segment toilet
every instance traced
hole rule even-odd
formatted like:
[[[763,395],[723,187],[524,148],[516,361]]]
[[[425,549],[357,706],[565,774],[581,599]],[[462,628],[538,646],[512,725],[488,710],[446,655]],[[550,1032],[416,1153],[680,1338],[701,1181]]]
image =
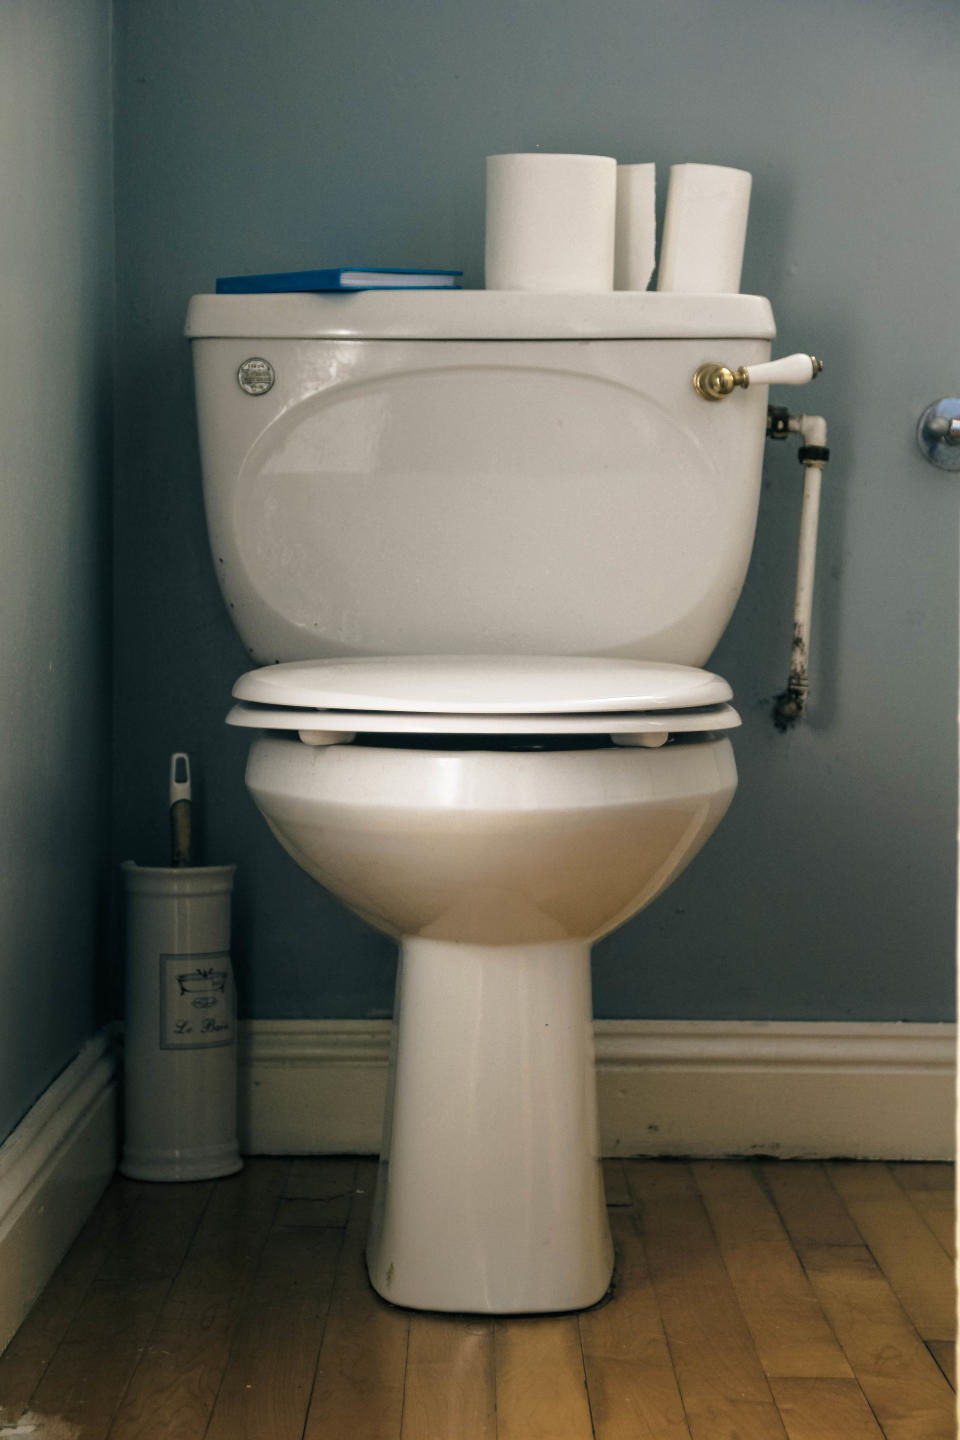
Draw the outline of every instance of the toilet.
[[[760,382],[713,406],[690,383],[705,361],[750,367],[768,360],[774,320],[766,299],[734,295],[378,291],[347,295],[198,295],[189,304],[207,520],[216,570],[230,615],[254,664],[236,683],[229,723],[252,730],[246,783],[269,828],[296,863],[364,919],[400,941],[386,1118],[367,1260],[371,1283],[386,1300],[415,1309],[496,1314],[572,1311],[600,1302],[610,1283],[613,1259],[600,1171],[590,992],[590,945],[654,899],[690,861],[718,825],[737,787],[731,733],[739,724],[729,684],[704,668],[738,600],[754,541],[768,389]]]

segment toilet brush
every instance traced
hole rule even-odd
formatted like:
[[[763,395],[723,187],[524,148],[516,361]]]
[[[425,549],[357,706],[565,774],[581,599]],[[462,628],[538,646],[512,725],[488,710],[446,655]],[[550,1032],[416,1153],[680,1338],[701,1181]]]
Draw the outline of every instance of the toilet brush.
[[[140,866],[129,860],[122,864],[126,919],[124,1067],[124,1141],[119,1171],[134,1180],[171,1182],[205,1180],[233,1174],[242,1167],[237,1135],[236,997],[230,953],[230,911],[235,865],[207,866],[193,864],[191,828],[191,777],[189,756],[179,751],[170,757],[170,857],[166,866]]]
[[[189,756],[178,751],[171,756],[169,789],[171,862],[171,867],[186,867],[192,864],[191,806],[192,797]]]

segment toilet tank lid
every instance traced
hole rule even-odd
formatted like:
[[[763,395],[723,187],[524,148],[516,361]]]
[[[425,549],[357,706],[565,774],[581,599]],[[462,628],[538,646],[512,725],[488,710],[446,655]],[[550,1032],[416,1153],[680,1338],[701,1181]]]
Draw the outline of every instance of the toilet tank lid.
[[[294,293],[239,295],[199,294],[190,299],[184,333],[191,339],[215,338],[429,339],[652,339],[683,338],[768,339],[776,335],[772,309],[766,297],[735,294],[700,295],[651,292],[615,292],[571,294],[473,290],[372,290],[346,293]]]
[[[613,658],[473,655],[469,656],[395,656],[288,662],[245,673],[236,683],[232,693],[237,700],[284,707],[362,711],[489,715],[601,714],[684,709],[721,704],[733,698],[729,684],[719,676],[689,666]]]

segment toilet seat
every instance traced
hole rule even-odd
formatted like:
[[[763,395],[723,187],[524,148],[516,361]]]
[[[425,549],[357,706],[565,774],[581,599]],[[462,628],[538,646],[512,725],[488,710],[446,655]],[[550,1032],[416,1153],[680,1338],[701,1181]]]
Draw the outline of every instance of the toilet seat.
[[[307,743],[333,743],[355,733],[506,736],[599,734],[627,743],[659,744],[671,733],[702,733],[736,728],[741,718],[729,703],[731,688],[720,676],[692,667],[653,662],[575,657],[419,656],[290,662],[247,672],[234,686],[235,705],[228,715],[228,724],[249,728],[297,731]]]
[[[612,658],[522,655],[438,655],[373,657],[288,662],[248,672],[237,681],[232,694],[239,700],[313,709],[507,715],[664,710],[684,709],[730,701],[733,693],[725,680],[709,672],[685,665]]]

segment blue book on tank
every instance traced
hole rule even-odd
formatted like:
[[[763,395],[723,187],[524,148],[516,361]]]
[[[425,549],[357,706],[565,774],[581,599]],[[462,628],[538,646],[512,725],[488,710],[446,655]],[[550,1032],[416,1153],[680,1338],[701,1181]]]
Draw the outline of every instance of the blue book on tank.
[[[339,292],[372,289],[457,288],[461,270],[429,270],[352,267],[257,275],[224,277],[216,279],[216,294],[284,293],[289,292]]]

